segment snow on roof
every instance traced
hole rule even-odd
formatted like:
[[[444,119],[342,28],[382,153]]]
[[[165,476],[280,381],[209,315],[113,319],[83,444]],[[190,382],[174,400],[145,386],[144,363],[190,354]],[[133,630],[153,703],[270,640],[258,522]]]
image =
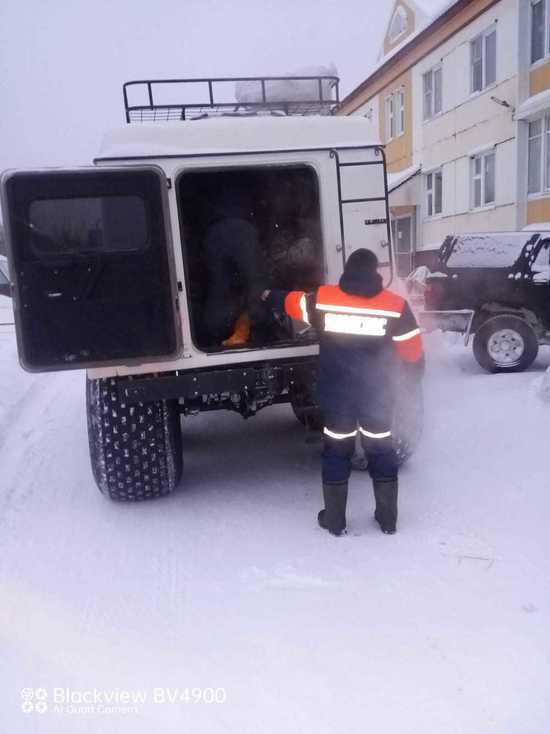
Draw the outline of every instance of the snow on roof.
[[[374,74],[425,31],[430,26],[456,4],[460,0],[421,0],[418,5],[423,13],[423,17],[417,17],[418,24],[415,31],[411,34],[405,37],[401,43],[394,47],[391,51],[384,55],[379,56],[377,62],[370,70],[364,81],[348,94],[342,102],[345,103],[353,97]]]
[[[388,174],[388,191],[391,192],[395,190],[415,176],[421,171],[421,165],[414,165],[393,174]]]
[[[411,0],[409,2],[413,3],[426,15],[429,20],[440,13],[449,6],[449,0]]]
[[[519,232],[487,232],[483,233],[469,233],[457,235],[452,252],[447,261],[448,266],[452,268],[467,267],[509,267],[516,261],[530,237]]]
[[[358,116],[340,117],[293,117],[257,116],[259,117],[215,118],[189,121],[148,123],[129,125],[107,132],[104,137],[96,160],[118,158],[174,156],[178,155],[287,150],[340,148],[356,146],[379,145],[380,140],[372,135],[372,125],[369,120]]]
[[[516,111],[515,118],[521,120],[536,116],[540,113],[550,108],[550,88],[528,98],[520,105]]]
[[[539,222],[537,223],[533,223],[526,225],[523,229],[523,231],[528,231],[543,232],[550,231],[550,222]]]
[[[339,72],[333,63],[327,66],[311,66],[303,67],[282,76],[286,77],[270,81],[265,85],[259,80],[238,80],[235,85],[235,100],[241,104],[262,103],[265,95],[270,103],[279,102],[302,102],[306,100],[320,101],[321,95],[323,100],[331,100],[335,98],[333,90],[333,81],[327,77],[337,77]],[[295,77],[325,77],[321,82],[320,88],[318,79],[300,79]]]
[[[432,5],[435,9],[430,13],[425,12],[425,17],[416,20],[420,20],[414,32],[406,37],[399,45],[394,48],[387,54],[381,57],[375,67],[370,71],[369,76],[379,69],[400,51],[417,37],[429,26],[433,23],[460,0],[426,0],[426,6]]]

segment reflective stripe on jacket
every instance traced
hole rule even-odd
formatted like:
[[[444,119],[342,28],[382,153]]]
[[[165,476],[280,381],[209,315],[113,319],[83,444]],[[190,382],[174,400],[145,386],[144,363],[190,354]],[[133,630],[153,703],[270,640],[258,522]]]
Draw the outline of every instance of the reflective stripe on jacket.
[[[367,297],[348,294],[336,285],[324,285],[319,288],[316,293],[308,294],[302,291],[292,291],[286,294],[284,301],[285,311],[291,318],[315,325],[319,331],[321,344],[325,343],[334,345],[339,344],[344,350],[356,347],[362,351],[364,346],[371,353],[387,347],[391,344],[401,359],[406,362],[413,363],[420,361],[423,356],[422,338],[414,316],[406,300],[397,293],[384,289],[374,296]]]

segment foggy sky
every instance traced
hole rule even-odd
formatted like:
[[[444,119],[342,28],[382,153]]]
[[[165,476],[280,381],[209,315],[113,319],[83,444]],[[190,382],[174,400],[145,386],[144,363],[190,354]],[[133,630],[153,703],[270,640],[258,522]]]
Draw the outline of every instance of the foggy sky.
[[[375,62],[393,0],[275,0],[239,0],[218,2],[211,0],[7,0],[0,0],[0,168],[89,164],[98,148],[102,130],[124,123],[121,85],[128,79],[280,74],[304,65],[336,63],[340,76],[342,97],[361,81]]]

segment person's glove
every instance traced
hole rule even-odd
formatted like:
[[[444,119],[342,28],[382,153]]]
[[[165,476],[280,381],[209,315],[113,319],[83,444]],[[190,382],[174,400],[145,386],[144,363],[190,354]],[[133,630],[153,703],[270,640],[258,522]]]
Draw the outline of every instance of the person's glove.
[[[286,291],[271,289],[265,289],[259,298],[273,311],[283,314],[285,314],[284,304],[287,293]]]

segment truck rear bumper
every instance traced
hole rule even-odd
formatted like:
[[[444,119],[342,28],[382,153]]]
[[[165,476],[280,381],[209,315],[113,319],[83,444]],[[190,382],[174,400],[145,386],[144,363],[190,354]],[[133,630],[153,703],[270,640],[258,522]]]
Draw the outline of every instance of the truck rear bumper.
[[[301,360],[255,363],[228,369],[208,369],[161,375],[153,375],[136,378],[118,378],[119,395],[126,403],[131,404],[169,399],[176,399],[180,401],[182,412],[191,413],[220,409],[235,410],[246,417],[253,414],[267,405],[289,401],[292,390],[302,386],[315,386],[317,370],[317,356]]]
[[[420,327],[426,332],[430,332],[436,330],[457,332],[465,335],[465,346],[469,342],[475,311],[468,309],[461,310],[442,310],[422,311],[417,314]]]

